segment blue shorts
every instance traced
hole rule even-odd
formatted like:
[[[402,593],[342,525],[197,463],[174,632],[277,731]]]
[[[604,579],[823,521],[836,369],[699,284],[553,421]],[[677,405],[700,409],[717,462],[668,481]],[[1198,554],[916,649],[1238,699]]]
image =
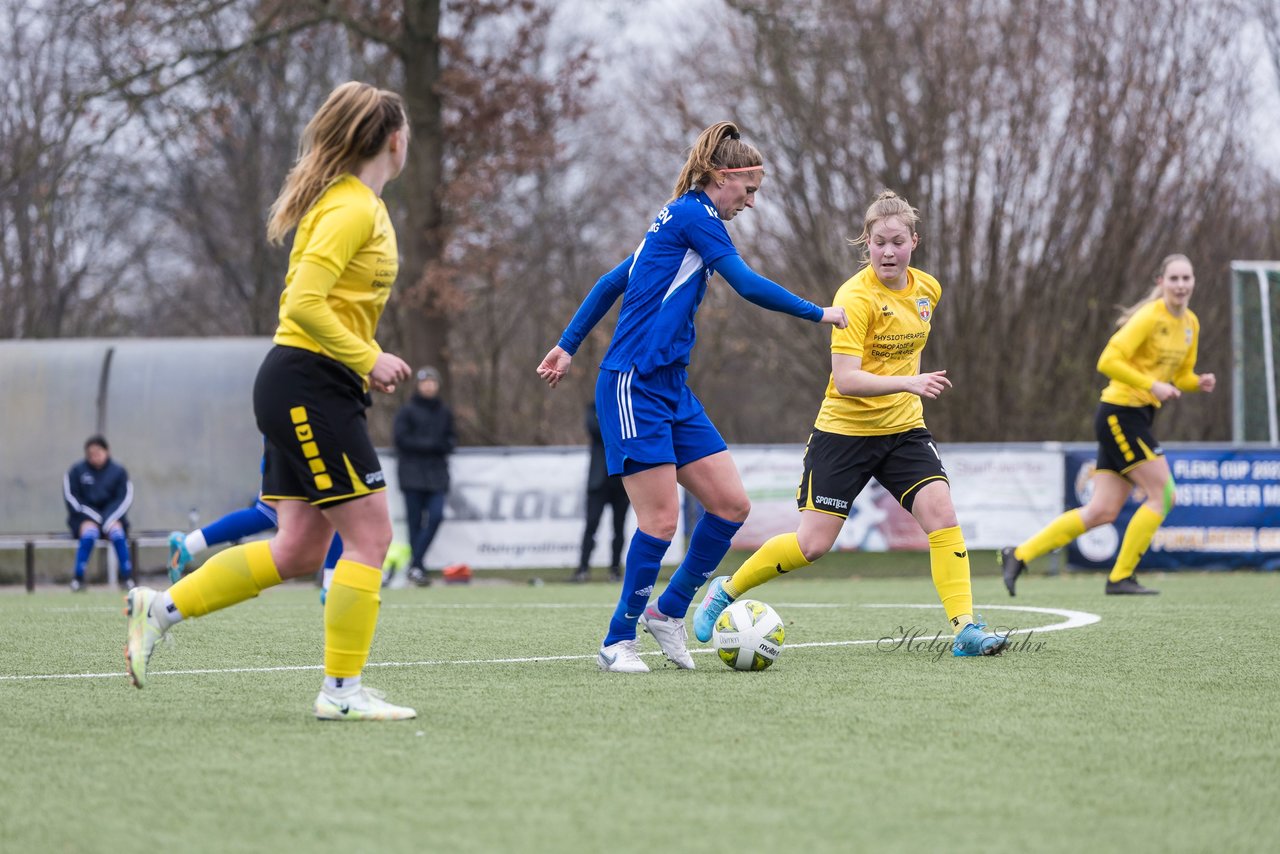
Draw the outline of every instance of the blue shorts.
[[[601,369],[596,388],[596,407],[606,452],[607,467],[610,475],[630,474],[662,464],[673,463],[677,468],[726,449],[725,442],[707,415],[701,403],[686,385],[687,373],[683,366],[668,366],[643,376],[634,369],[624,372]]]

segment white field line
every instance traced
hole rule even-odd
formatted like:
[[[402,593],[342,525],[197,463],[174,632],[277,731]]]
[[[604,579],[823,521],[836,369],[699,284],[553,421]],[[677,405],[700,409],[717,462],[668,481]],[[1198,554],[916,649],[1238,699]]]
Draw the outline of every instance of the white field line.
[[[381,606],[383,610],[410,609],[452,610],[499,609],[505,610],[518,609],[614,609],[617,603],[385,603]],[[124,608],[117,606],[70,606],[43,609],[33,608],[29,610],[45,613],[105,613],[120,614]],[[781,607],[805,609],[839,609],[853,606],[842,603],[781,603]],[[272,609],[313,609],[321,615],[323,608],[317,601],[315,605],[295,603],[287,604],[261,603],[258,607]]]
[[[1102,620],[1099,615],[1088,612],[1027,606],[984,605],[975,606],[975,610],[993,610],[1026,612],[1065,617],[1065,621],[1044,626],[1013,630],[1012,634],[1058,631],[1091,625]],[[595,660],[595,654],[583,655],[540,656],[453,660],[427,660],[392,662],[369,662],[366,667],[427,667],[453,665],[480,665]],[[323,665],[287,665],[267,667],[223,668],[150,671],[148,675],[196,675],[320,671]],[[119,678],[126,677],[124,672],[109,673],[80,673],[13,675],[0,675],[0,681],[35,681],[39,680]],[[908,635],[901,638],[887,636],[883,638],[785,644],[787,649],[852,646],[909,640]],[[859,607],[890,609],[938,609],[938,604],[864,604]],[[804,607],[823,608],[846,607],[838,604],[781,603],[784,608]],[[689,650],[694,654],[714,652],[710,647]],[[597,605],[563,605],[558,607],[602,607]],[[446,605],[428,605],[403,607],[454,607]],[[655,650],[639,654],[655,656],[662,654]],[[528,608],[532,606],[514,604],[510,606],[492,606]]]

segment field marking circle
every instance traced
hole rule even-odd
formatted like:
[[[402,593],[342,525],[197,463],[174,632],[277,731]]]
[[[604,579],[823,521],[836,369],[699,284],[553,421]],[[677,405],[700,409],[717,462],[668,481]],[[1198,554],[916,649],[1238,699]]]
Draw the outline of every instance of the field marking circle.
[[[1101,616],[1089,612],[1043,607],[1000,605],[975,606],[975,611],[1017,611],[1065,617],[1065,621],[1045,626],[1014,630],[1009,634],[1058,631],[1087,626],[1101,621]],[[392,667],[417,667],[524,663],[595,660],[595,653],[586,655],[536,656],[489,659],[427,660],[396,662],[368,662],[367,668]],[[155,670],[147,674],[170,676],[322,671],[322,664],[262,667]],[[0,675],[0,681],[36,681],[66,679],[102,679],[127,677],[125,672],[103,673]],[[883,638],[786,644],[784,648],[817,648],[875,644],[895,641],[899,638]],[[862,604],[858,607],[888,609],[938,609],[939,604]],[[833,608],[846,607],[841,604],[799,603],[783,604],[782,608]],[[703,647],[690,650],[694,654],[715,652],[712,648]],[[660,650],[638,653],[643,656],[659,656]]]

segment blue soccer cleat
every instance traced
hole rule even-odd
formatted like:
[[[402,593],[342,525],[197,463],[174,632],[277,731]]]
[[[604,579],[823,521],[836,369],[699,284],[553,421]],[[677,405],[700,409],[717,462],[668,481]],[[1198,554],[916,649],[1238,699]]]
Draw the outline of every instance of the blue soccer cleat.
[[[695,611],[694,620],[695,637],[701,642],[705,643],[711,640],[715,622],[721,613],[733,600],[723,588],[727,577],[721,576],[712,580],[705,596]]]
[[[955,638],[953,642],[953,656],[962,657],[998,655],[1005,651],[1011,641],[1007,633],[1003,636],[985,631],[987,625],[982,623],[977,624],[969,623]]]
[[[191,562],[192,558],[185,544],[185,536],[182,532],[174,531],[169,535],[168,544],[169,551],[168,568],[168,575],[171,583],[175,583],[182,578],[186,570],[187,565]]]

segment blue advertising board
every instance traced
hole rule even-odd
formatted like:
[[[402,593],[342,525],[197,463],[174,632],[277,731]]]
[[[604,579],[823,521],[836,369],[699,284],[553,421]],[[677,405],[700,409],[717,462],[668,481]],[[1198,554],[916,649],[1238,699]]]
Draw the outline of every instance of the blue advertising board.
[[[1177,503],[1156,533],[1150,548],[1140,562],[1139,569],[1171,569],[1195,567],[1248,567],[1280,570],[1280,450],[1257,449],[1187,450],[1166,448],[1168,461],[1177,487]],[[1126,526],[1144,497],[1136,489],[1113,524],[1099,526],[1072,542],[1068,548],[1068,564],[1079,568],[1111,569]],[[1081,507],[1091,494],[1095,451],[1069,450],[1065,452],[1065,508]]]

